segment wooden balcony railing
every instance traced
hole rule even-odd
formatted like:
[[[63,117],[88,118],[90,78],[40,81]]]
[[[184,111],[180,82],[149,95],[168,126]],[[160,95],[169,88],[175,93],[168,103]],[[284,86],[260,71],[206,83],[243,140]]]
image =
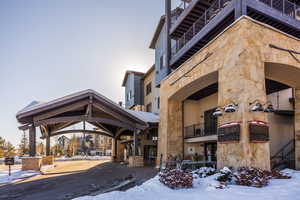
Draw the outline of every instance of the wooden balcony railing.
[[[291,2],[287,0],[257,0],[271,7],[272,8],[277,10],[283,14],[291,17],[297,20],[300,20],[300,6],[295,3]]]
[[[189,29],[189,30],[182,35],[182,37],[177,40],[176,41],[175,45],[172,48],[172,55],[174,55],[182,48],[198,33],[202,30],[204,26],[210,22],[219,12],[229,4],[232,0],[216,0],[211,6],[211,7],[206,10],[203,15],[199,17],[197,21],[193,23],[193,24]]]
[[[185,127],[184,130],[184,137],[185,139],[189,138],[202,137],[214,135],[218,134],[215,128],[206,128],[205,130],[205,124],[203,123],[201,124],[196,124],[189,126]]]

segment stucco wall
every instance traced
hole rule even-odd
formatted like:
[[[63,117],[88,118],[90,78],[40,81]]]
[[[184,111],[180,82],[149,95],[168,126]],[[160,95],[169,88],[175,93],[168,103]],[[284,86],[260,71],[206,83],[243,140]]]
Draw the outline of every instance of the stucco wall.
[[[158,102],[159,94],[159,89],[160,88],[156,87],[155,80],[155,70],[152,70],[148,75],[144,77],[144,102],[145,108],[150,102],[152,105],[152,112],[156,114],[159,114]],[[152,89],[151,93],[147,95],[146,90],[147,85],[150,83],[151,81],[151,85]]]
[[[195,124],[204,123],[204,112],[211,109],[216,108],[218,105],[218,94],[216,93],[197,101],[191,100],[185,100],[184,103],[184,125],[185,127],[188,126]]]

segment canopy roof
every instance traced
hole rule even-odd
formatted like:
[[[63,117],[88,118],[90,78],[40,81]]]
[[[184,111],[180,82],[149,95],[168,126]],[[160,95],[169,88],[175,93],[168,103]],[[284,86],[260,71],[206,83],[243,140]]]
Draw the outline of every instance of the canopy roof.
[[[23,125],[19,128],[23,130],[29,129],[31,126],[40,127],[43,135],[51,134],[50,135],[63,129],[67,127],[83,121],[89,122],[104,132],[113,137],[120,129],[132,130],[130,131],[147,129],[151,123],[159,123],[159,117],[152,113],[148,113],[137,111],[127,110],[106,97],[95,91],[89,89],[47,102],[43,103],[43,102],[34,101],[30,104],[18,112],[16,116],[18,122]]]

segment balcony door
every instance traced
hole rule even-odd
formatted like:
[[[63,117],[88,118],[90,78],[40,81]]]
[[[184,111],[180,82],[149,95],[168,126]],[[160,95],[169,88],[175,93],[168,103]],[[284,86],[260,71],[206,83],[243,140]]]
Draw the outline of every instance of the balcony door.
[[[213,116],[213,112],[214,113],[216,109],[214,108],[215,109],[208,110],[204,112],[204,129],[205,135],[213,135],[217,134],[217,126],[218,124],[217,117]]]

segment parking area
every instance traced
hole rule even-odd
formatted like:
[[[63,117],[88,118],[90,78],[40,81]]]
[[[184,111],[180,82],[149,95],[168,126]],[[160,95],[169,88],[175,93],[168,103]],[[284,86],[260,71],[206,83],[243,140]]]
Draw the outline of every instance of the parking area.
[[[132,186],[143,183],[145,181],[155,176],[158,172],[153,167],[137,168],[128,168],[127,166],[117,163],[113,163],[107,160],[97,160],[95,161],[64,161],[55,163],[55,167],[43,170],[42,175],[40,175],[27,179],[0,186],[0,199],[6,200],[10,199],[35,200],[41,199],[46,200],[53,200],[72,199],[80,196],[87,195],[107,190],[129,179],[132,179],[134,183]]]

